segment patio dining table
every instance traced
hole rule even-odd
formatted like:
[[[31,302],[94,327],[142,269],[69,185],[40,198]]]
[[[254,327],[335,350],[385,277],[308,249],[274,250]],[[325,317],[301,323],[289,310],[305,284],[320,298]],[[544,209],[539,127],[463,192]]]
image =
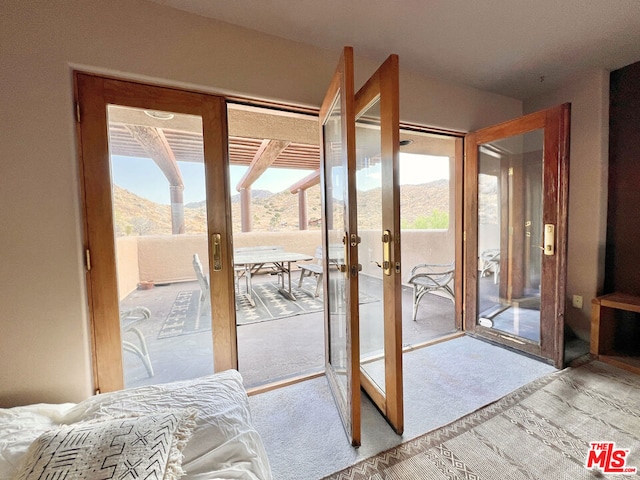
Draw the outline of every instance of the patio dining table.
[[[241,273],[245,275],[247,290],[246,294],[248,300],[252,306],[256,306],[253,298],[252,283],[252,275],[265,266],[274,268],[279,278],[279,291],[284,297],[296,302],[296,298],[292,291],[291,276],[291,264],[300,261],[306,261],[313,260],[312,256],[305,254],[280,250],[268,249],[258,249],[254,250],[246,250],[234,252],[234,265]]]

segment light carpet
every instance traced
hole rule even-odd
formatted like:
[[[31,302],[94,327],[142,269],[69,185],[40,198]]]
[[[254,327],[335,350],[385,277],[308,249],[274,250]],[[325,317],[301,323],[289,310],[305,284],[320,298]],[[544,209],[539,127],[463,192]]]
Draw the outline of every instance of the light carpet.
[[[537,479],[626,478],[623,470],[640,468],[640,377],[600,362],[592,362],[576,368],[569,368],[534,381],[494,403],[443,427],[386,451],[326,478],[331,480],[382,479]],[[622,452],[616,462],[608,463],[606,453],[600,457],[603,448],[596,447],[592,458],[601,458],[586,468],[591,442],[607,445],[612,443]]]
[[[439,427],[443,426],[492,402],[534,380],[555,371],[552,366],[470,337],[464,336],[456,339],[413,351],[404,354],[405,431],[403,436],[396,435],[366,396],[362,397],[362,447],[352,448],[347,439],[325,377],[318,378],[250,397],[254,423],[265,443],[275,480],[309,480],[321,478]]]

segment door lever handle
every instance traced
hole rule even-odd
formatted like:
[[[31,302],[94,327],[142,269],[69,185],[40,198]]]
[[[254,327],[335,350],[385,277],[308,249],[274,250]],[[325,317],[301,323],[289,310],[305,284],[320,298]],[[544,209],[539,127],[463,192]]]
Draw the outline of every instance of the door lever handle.
[[[385,275],[390,276],[391,274],[391,231],[387,229],[383,233],[382,237],[383,247],[383,262],[382,267]]]
[[[545,224],[544,229],[544,248],[543,246],[544,255],[551,256],[555,254],[555,224]]]
[[[221,234],[217,233],[212,234],[213,254],[213,271],[222,271],[221,245]]]

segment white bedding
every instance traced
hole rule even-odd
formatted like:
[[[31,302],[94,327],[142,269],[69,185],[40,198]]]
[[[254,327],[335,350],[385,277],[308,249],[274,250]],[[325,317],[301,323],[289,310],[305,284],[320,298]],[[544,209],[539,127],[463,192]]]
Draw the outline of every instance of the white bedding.
[[[198,379],[142,387],[97,395],[77,404],[39,404],[0,410],[0,480],[10,479],[32,441],[46,431],[62,424],[72,424],[83,421],[134,414],[152,413],[168,409],[192,407],[198,411],[196,427],[184,451],[183,469],[187,472],[183,480],[235,479],[268,480],[272,478],[265,450],[257,432],[252,426],[247,396],[242,384],[242,379],[238,371],[230,370]]]

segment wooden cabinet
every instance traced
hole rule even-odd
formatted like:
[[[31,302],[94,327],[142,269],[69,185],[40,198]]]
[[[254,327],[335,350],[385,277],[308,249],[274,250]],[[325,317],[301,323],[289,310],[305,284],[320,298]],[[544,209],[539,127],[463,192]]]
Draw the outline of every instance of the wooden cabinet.
[[[591,335],[591,345],[590,352],[601,360],[617,366],[640,374],[640,344],[638,348],[638,356],[626,355],[621,354],[615,350],[616,318],[616,310],[640,313],[640,297],[621,293],[614,293],[602,296],[593,299],[592,304]]]

